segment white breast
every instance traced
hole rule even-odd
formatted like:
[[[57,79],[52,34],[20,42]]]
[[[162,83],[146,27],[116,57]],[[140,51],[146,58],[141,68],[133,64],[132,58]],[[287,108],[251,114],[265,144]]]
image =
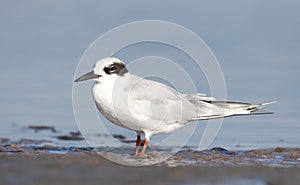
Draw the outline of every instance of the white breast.
[[[110,83],[104,82],[96,82],[93,87],[93,91],[94,99],[99,110],[108,120],[120,126],[131,130],[149,132],[154,134],[167,133],[183,126],[187,121],[186,116],[183,112],[186,103],[177,92],[162,84],[147,80],[142,79],[139,77],[133,75],[131,76],[121,77]],[[188,114],[192,113],[194,111],[189,111]]]
[[[113,101],[113,84],[109,84],[109,83],[102,84],[98,82],[95,82],[95,83],[92,90],[94,100],[99,111],[110,121],[124,128],[131,129],[125,126],[127,125],[122,124],[122,122],[118,119],[118,115],[116,111],[116,101]]]

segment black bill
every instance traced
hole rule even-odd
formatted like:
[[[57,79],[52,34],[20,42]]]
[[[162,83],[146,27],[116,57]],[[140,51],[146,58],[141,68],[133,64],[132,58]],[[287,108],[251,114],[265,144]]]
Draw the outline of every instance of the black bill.
[[[94,74],[94,72],[92,71],[88,73],[81,76],[75,80],[74,81],[74,82],[78,82],[87,80],[94,79],[102,76],[100,75]]]

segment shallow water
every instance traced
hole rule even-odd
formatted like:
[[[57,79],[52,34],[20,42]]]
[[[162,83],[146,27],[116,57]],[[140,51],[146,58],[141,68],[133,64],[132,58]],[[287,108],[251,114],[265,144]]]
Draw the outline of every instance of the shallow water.
[[[202,151],[198,151],[192,147],[176,148],[178,147],[165,147],[153,146],[149,147],[145,155],[143,156],[133,156],[134,144],[130,147],[127,145],[115,148],[111,147],[99,147],[95,148],[89,147],[80,147],[56,145],[57,143],[50,140],[40,140],[28,139],[12,140],[8,138],[2,138],[0,141],[0,154],[15,154],[19,153],[29,155],[61,154],[101,155],[103,157],[109,160],[120,164],[134,166],[146,166],[150,165],[161,166],[189,166],[187,165],[212,166],[226,165],[233,166],[251,165],[274,166],[278,166],[287,167],[296,166],[300,167],[300,148],[283,148],[277,147],[277,148],[235,151],[230,151],[223,148],[214,148]]]
[[[166,166],[199,165],[203,166],[230,165],[253,165],[276,166],[300,166],[300,148],[294,147],[281,147],[279,146],[267,148],[260,148],[252,149],[248,146],[238,146],[230,148],[224,147],[211,147],[207,150],[199,151],[197,147],[188,145],[183,147],[175,146],[167,146],[151,144],[145,156],[134,156],[133,153],[135,146],[135,141],[133,137],[129,137],[122,135],[113,135],[121,144],[117,147],[100,145],[95,147],[89,146],[85,141],[83,136],[76,130],[70,131],[60,130],[52,126],[42,125],[30,125],[26,127],[21,127],[15,124],[8,126],[11,131],[13,137],[0,137],[0,154],[10,154],[19,153],[32,155],[39,154],[83,154],[94,155],[98,154],[111,161],[126,165],[135,166],[153,165]],[[97,134],[89,136],[98,141],[109,139],[110,135]]]
[[[300,148],[279,147],[273,148],[249,150],[242,147],[241,150],[229,150],[219,147],[198,151],[196,146],[187,146],[180,148],[173,146],[150,145],[144,156],[137,156],[133,155],[135,145],[134,140],[122,135],[115,135],[123,144],[119,147],[91,147],[86,144],[82,136],[76,131],[62,131],[58,129],[46,126],[30,127],[19,127],[15,124],[14,129],[18,128],[20,133],[27,139],[21,138],[18,139],[10,137],[0,138],[0,175],[1,183],[14,185],[22,183],[27,184],[99,184],[135,184],[139,182],[146,184],[177,184],[236,185],[244,184],[247,185],[274,185],[289,184],[293,185],[299,183],[300,157]],[[95,139],[102,140],[110,136],[102,135],[95,135]],[[139,166],[139,168],[134,168],[131,166]],[[31,140],[27,136],[32,136]]]
[[[299,182],[300,167],[272,167],[260,165],[242,166],[238,165],[234,167],[226,165],[211,166],[201,165],[186,165],[175,167],[162,166],[130,167],[110,162],[97,155],[84,154],[80,155],[76,154],[69,154],[59,155],[55,154],[33,155],[19,154],[14,155],[6,154],[1,154],[0,161],[0,174],[1,184],[31,184],[123,184],[135,184],[139,183],[146,184],[176,184],[180,185],[184,184],[229,185],[241,184],[250,185],[293,185]]]

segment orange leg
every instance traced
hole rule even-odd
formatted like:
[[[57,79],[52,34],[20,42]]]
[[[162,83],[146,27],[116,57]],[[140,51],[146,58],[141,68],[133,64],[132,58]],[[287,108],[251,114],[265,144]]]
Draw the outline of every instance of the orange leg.
[[[149,142],[149,140],[147,139],[145,139],[142,151],[141,155],[144,155]]]
[[[138,154],[139,148],[141,144],[141,139],[140,135],[137,135],[136,145],[135,154],[136,156]]]

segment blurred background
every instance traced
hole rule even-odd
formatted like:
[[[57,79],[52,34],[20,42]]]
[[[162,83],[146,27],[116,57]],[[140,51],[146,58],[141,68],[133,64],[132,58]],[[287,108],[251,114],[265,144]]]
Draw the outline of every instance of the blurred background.
[[[277,99],[277,103],[269,107],[276,113],[274,115],[243,117],[235,117],[226,119],[218,136],[212,146],[217,146],[231,148],[241,147],[248,148],[261,148],[281,146],[288,147],[299,147],[300,135],[300,125],[299,121],[300,113],[299,89],[300,69],[300,2],[295,0],[279,1],[242,1],[232,0],[224,2],[218,1],[179,1],[173,0],[144,2],[138,1],[110,1],[105,3],[101,1],[45,1],[29,0],[27,1],[0,1],[0,8],[0,114],[0,137],[21,138],[35,136],[21,130],[17,131],[14,129],[31,125],[51,125],[60,130],[78,130],[72,108],[72,88],[75,71],[79,61],[84,52],[93,41],[106,32],[115,27],[129,22],[149,19],[169,21],[183,26],[194,32],[206,42],[216,56],[223,71],[226,82],[228,99],[256,103]],[[184,65],[185,61],[178,57],[178,51],[170,51],[170,48],[150,43],[146,45],[137,45],[119,53],[119,57],[125,61],[151,55],[163,56],[170,58],[180,65]],[[189,145],[194,145],[196,140],[200,137],[205,127],[205,122],[200,123]],[[204,80],[199,80],[198,91],[210,95],[209,88]],[[122,133],[134,138],[135,133],[122,130]],[[193,76],[193,70],[187,67],[187,71]]]

